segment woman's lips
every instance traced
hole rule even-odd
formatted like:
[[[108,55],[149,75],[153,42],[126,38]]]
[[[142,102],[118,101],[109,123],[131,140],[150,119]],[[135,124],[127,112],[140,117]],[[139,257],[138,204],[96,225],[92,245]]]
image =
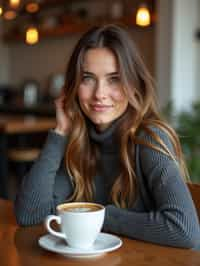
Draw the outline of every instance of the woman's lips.
[[[91,105],[92,109],[97,112],[104,112],[111,108],[112,106],[113,105],[108,105],[94,104],[95,105]]]

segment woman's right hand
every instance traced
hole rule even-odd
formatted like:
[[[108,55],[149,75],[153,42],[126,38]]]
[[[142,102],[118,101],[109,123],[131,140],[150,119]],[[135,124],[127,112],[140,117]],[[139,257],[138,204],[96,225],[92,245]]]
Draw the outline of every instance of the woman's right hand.
[[[55,130],[55,132],[59,134],[64,136],[68,134],[70,130],[71,126],[71,122],[70,119],[65,110],[65,107],[66,97],[63,91],[62,91],[60,96],[55,100],[56,114],[56,118],[57,124]]]

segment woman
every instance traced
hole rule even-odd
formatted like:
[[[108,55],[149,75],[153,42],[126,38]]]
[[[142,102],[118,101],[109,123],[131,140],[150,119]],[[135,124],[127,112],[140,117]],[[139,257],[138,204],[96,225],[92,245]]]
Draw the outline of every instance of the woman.
[[[65,85],[61,96],[56,102],[57,125],[55,129],[50,131],[44,148],[39,158],[35,163],[29,173],[24,179],[15,203],[15,210],[18,223],[22,225],[30,225],[41,223],[48,214],[55,212],[56,205],[65,201],[93,201],[106,205],[106,212],[104,230],[129,237],[159,244],[187,248],[196,248],[200,241],[200,234],[198,218],[191,197],[184,180],[187,174],[178,138],[171,127],[161,120],[155,105],[154,87],[150,75],[140,57],[128,33],[120,27],[113,25],[109,25],[101,27],[96,27],[85,33],[74,49],[67,68]]]

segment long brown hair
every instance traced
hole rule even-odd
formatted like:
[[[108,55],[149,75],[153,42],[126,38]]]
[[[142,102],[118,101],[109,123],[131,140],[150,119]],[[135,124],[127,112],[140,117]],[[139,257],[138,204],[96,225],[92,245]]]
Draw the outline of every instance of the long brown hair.
[[[114,53],[117,58],[121,80],[126,94],[129,100],[129,104],[119,127],[118,131],[120,149],[121,167],[121,172],[113,185],[110,195],[114,204],[121,207],[125,207],[129,206],[134,202],[136,193],[137,179],[135,171],[134,152],[134,145],[139,144],[148,146],[165,154],[175,160],[178,160],[183,176],[186,176],[187,172],[184,161],[179,140],[174,130],[166,123],[161,118],[156,108],[154,83],[136,48],[134,42],[127,31],[121,27],[114,25],[105,25],[107,26],[95,27],[84,34],[77,44],[72,54],[67,67],[65,86],[66,102],[66,111],[69,115],[72,121],[72,129],[70,134],[65,156],[67,170],[71,177],[74,187],[74,192],[70,200],[80,201],[81,200],[92,201],[94,192],[93,178],[96,172],[98,151],[96,146],[92,145],[89,138],[87,129],[86,118],[80,108],[77,99],[77,90],[81,81],[84,56],[88,49],[97,48],[107,48]],[[155,126],[166,132],[172,143],[176,155],[173,155],[162,140],[150,127]],[[160,145],[156,145],[143,141],[137,137],[138,130],[144,130]]]

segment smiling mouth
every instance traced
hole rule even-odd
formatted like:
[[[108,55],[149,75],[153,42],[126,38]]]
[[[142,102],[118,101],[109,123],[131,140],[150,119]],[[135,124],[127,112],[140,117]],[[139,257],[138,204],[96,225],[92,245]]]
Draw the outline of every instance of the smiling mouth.
[[[103,105],[97,104],[95,105],[91,105],[92,109],[93,110],[97,112],[102,112],[106,111],[111,108],[112,108],[112,105]]]

